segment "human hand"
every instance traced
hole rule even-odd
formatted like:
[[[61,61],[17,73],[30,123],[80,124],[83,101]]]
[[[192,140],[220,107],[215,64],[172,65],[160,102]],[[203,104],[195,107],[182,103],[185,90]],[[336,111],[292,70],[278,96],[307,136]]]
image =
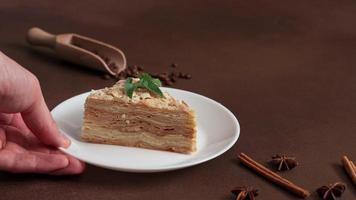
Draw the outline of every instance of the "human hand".
[[[52,118],[44,100],[38,80],[34,75],[0,52],[0,170],[17,173],[43,173],[60,175],[63,174],[77,174],[82,172],[85,167],[84,163],[68,155],[62,153],[54,147],[68,147],[71,142],[61,134]]]

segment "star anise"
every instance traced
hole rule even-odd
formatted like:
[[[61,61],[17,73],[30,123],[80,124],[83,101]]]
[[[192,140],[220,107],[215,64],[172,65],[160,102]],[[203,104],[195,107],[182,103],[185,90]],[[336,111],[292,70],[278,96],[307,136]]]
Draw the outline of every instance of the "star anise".
[[[346,186],[344,183],[338,182],[337,183],[331,184],[327,186],[323,186],[317,189],[317,194],[318,192],[319,197],[325,200],[334,200],[342,195],[346,188]]]
[[[281,155],[277,154],[278,155],[272,156],[271,164],[279,171],[283,171],[290,170],[297,166],[298,164],[298,163],[295,158],[296,157],[290,157],[285,155]]]
[[[258,194],[258,190],[251,187],[245,186],[238,186],[240,187],[236,187],[231,191],[235,196],[236,194],[236,200],[254,200],[255,198]]]

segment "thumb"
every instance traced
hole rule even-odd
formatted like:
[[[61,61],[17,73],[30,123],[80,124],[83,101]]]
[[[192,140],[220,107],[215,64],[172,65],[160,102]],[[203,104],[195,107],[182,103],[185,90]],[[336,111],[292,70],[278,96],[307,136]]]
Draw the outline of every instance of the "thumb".
[[[6,136],[5,131],[3,127],[0,127],[0,150],[4,148],[6,144]]]
[[[11,59],[0,52],[0,111],[7,113],[21,113],[23,119],[28,127],[38,138],[42,142],[48,145],[59,147],[65,147],[69,146],[69,140],[64,138],[60,133],[50,114],[43,97],[38,79],[32,74]]]
[[[40,91],[40,95],[38,95],[37,99],[28,109],[21,113],[22,117],[24,121],[28,127],[38,138],[42,142],[47,145],[58,147],[69,147],[70,141],[65,136],[61,134],[56,125],[46,105],[41,93]]]

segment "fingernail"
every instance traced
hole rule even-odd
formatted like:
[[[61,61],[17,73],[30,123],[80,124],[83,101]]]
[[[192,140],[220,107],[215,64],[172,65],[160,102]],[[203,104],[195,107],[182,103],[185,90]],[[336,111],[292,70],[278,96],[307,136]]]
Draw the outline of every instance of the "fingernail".
[[[5,148],[6,145],[6,141],[0,140],[0,149],[1,151],[4,147]]]
[[[61,146],[66,148],[70,146],[71,142],[70,139],[65,136],[66,135],[61,134],[62,140],[62,145]]]
[[[64,165],[64,166],[49,173],[49,174],[54,175],[63,175],[63,170],[67,168],[70,164],[70,160],[68,158],[64,159],[66,160],[66,165]]]

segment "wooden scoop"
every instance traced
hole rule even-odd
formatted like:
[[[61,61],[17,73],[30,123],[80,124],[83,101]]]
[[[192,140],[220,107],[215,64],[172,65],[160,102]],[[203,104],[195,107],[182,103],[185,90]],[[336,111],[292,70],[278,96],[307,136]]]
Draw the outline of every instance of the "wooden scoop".
[[[56,35],[51,34],[39,28],[35,27],[30,29],[27,34],[27,40],[31,45],[47,47],[53,49],[56,55],[63,59],[67,60],[74,63],[86,66],[103,71],[106,71],[113,75],[117,75],[126,68],[126,59],[124,53],[116,47],[110,45],[90,38],[75,34],[71,33],[62,34]]]

